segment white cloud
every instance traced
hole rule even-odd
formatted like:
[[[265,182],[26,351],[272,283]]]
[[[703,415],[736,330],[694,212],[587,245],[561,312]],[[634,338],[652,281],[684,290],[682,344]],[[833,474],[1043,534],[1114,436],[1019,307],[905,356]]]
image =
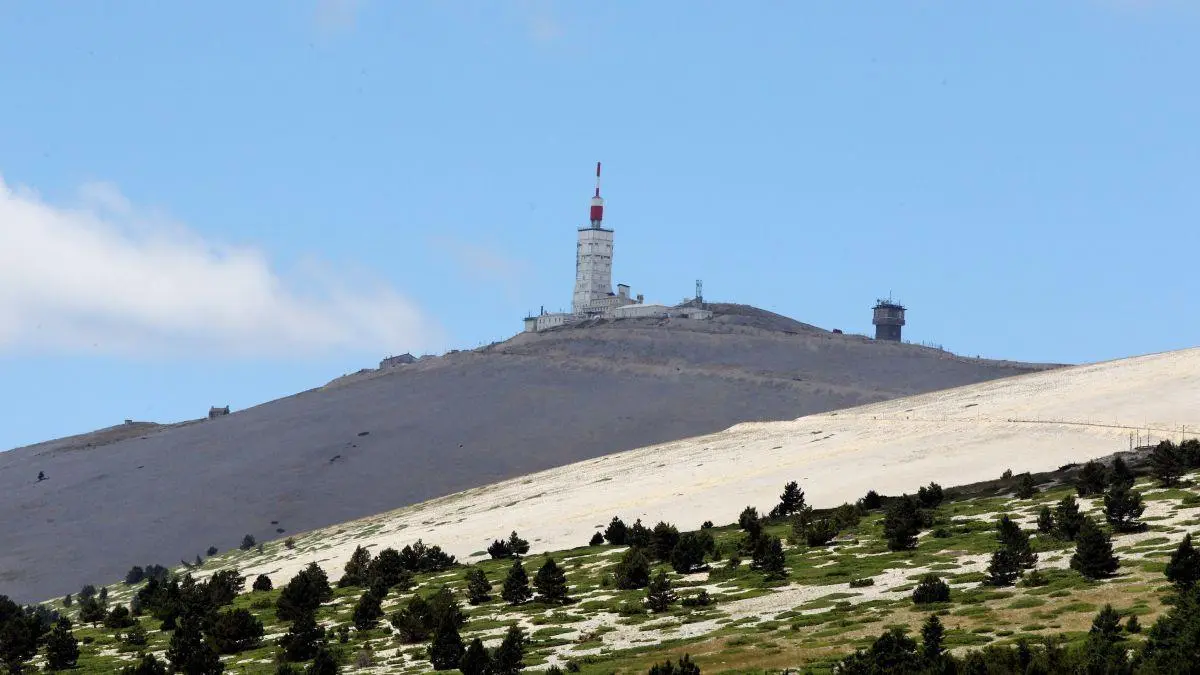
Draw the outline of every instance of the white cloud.
[[[417,351],[441,345],[441,330],[415,305],[385,285],[333,273],[314,263],[284,279],[255,248],[219,246],[163,215],[134,206],[115,187],[98,182],[81,187],[77,203],[67,206],[50,205],[28,188],[8,186],[0,176],[0,351],[133,355],[159,357],[301,357],[338,350]]]

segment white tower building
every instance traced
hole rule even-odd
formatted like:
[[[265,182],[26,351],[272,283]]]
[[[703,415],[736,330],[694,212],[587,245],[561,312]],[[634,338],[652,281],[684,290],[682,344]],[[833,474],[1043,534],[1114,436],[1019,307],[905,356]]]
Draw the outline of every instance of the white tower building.
[[[596,168],[596,185],[590,208],[590,226],[578,229],[576,274],[572,310],[576,314],[592,314],[603,313],[625,303],[612,292],[613,230],[603,228],[603,212],[604,202],[600,195],[600,162]]]

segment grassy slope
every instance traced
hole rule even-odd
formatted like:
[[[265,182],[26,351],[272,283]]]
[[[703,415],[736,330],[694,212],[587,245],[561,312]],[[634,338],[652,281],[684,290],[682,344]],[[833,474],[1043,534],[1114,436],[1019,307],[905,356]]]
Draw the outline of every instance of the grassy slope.
[[[873,512],[848,534],[853,540],[827,547],[786,546],[790,580],[769,584],[745,565],[730,570],[724,560],[712,564],[711,572],[671,577],[681,598],[706,588],[718,601],[710,607],[688,609],[676,604],[669,612],[655,615],[639,610],[645,592],[611,589],[608,577],[623,548],[602,546],[550,553],[565,569],[575,602],[564,607],[506,606],[499,598],[478,607],[465,606],[470,617],[463,632],[464,642],[478,635],[493,647],[509,624],[518,620],[534,640],[525,661],[532,668],[575,660],[585,673],[637,673],[669,654],[691,653],[706,672],[754,672],[808,665],[820,670],[893,624],[915,630],[931,610],[943,615],[949,647],[965,647],[1058,633],[1078,638],[1085,632],[1098,608],[1109,602],[1124,614],[1137,614],[1145,627],[1161,612],[1166,591],[1163,564],[1185,532],[1200,526],[1200,487],[1159,490],[1144,479],[1138,483],[1147,500],[1147,531],[1114,538],[1122,569],[1114,579],[1090,583],[1066,567],[1074,545],[1034,535],[1033,544],[1048,585],[994,589],[979,586],[987,555],[994,547],[994,522],[1001,512],[1018,517],[1029,531],[1038,508],[1074,492],[1069,486],[1050,487],[1029,501],[1012,498],[1002,483],[950,492],[948,501],[937,510],[938,525],[950,536],[934,537],[924,531],[915,552],[889,553],[882,540],[882,514]],[[352,631],[345,648],[350,663],[360,649],[371,648],[378,672],[428,672],[422,645],[401,645],[385,622],[372,631]],[[76,636],[93,640],[83,647],[82,672],[111,672],[133,656],[109,630],[77,627]],[[951,603],[916,609],[909,596],[916,579],[927,570],[944,576],[954,589]],[[446,583],[466,598],[462,568],[450,572],[419,577],[416,591],[390,594],[383,605],[388,615],[413,592],[429,593]],[[287,630],[272,613],[277,591],[242,594],[235,605],[252,609],[264,623],[268,639]],[[258,649],[226,658],[232,672],[274,673],[274,647],[269,639]],[[201,568],[205,572],[289,554],[279,541],[268,545],[263,553],[235,551],[213,557]],[[334,600],[319,611],[319,619],[329,627],[348,624],[360,589],[338,589]],[[479,562],[493,583],[496,596],[510,561]],[[730,550],[741,533],[731,526],[712,530],[718,541]],[[110,604],[127,600],[135,589],[120,584],[110,587]],[[151,651],[164,651],[169,635],[150,629]],[[547,555],[533,555],[524,561],[531,579]],[[791,534],[788,525],[773,525],[767,531],[785,539]],[[1081,508],[1093,512],[1101,507],[1099,499],[1081,499]],[[873,586],[850,588],[850,579],[874,578]],[[158,625],[152,619],[142,618],[147,630]]]

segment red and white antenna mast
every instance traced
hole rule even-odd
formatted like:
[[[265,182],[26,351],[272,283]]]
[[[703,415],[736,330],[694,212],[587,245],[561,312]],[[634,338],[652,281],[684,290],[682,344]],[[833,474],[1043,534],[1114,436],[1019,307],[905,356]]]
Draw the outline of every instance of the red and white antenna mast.
[[[590,212],[590,216],[591,226],[598,229],[602,227],[604,201],[600,195],[600,181],[601,163],[597,161],[596,170],[596,184],[594,196],[591,201]]]

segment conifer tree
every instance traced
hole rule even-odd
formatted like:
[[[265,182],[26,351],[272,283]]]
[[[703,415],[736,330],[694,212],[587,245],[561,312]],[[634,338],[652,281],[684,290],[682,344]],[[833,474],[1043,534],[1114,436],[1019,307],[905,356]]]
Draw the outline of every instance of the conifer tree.
[[[688,532],[681,535],[679,540],[670,555],[670,561],[673,569],[680,574],[686,574],[690,573],[703,564],[707,543],[713,541],[708,533],[699,534],[692,532]]]
[[[888,548],[893,551],[909,550],[915,548],[917,543],[917,536],[920,530],[921,518],[915,500],[906,494],[892,502],[887,511],[884,521],[884,530],[887,541]]]
[[[944,493],[942,487],[935,482],[931,482],[929,486],[919,488],[918,492],[917,499],[921,507],[930,509],[935,508],[941,504],[944,499]]]
[[[657,561],[669,561],[672,552],[680,540],[680,534],[677,528],[673,525],[661,521],[652,529],[652,534],[651,551]]]
[[[1029,499],[1035,496],[1039,491],[1030,473],[1026,472],[1019,477],[1017,487],[1015,492],[1015,496],[1020,499]]]
[[[1062,539],[1072,541],[1076,539],[1085,519],[1084,515],[1080,512],[1077,501],[1073,495],[1067,495],[1059,503],[1054,514],[1055,534]]]
[[[190,614],[184,614],[173,634],[167,652],[167,656],[173,671],[187,675],[218,675],[224,671],[224,667],[216,651],[203,635],[200,617]]]
[[[597,531],[592,536],[589,542],[589,546],[596,546],[603,545],[605,542],[604,538],[601,532]]]
[[[310,610],[303,612],[294,618],[288,632],[281,638],[279,643],[283,650],[284,657],[290,661],[305,661],[314,657],[325,640],[325,628],[317,623],[314,612]]]
[[[604,538],[610,545],[625,545],[627,542],[627,527],[619,517],[614,516],[604,533]]]
[[[521,560],[517,559],[511,567],[503,585],[501,596],[504,600],[514,605],[523,603],[529,600],[531,593],[528,581],[528,577],[522,565]]]
[[[780,496],[780,502],[777,508],[778,513],[783,516],[787,516],[798,512],[805,507],[805,496],[803,490],[801,490],[796,481],[790,481],[785,485],[783,493]]]
[[[492,656],[492,674],[497,675],[514,675],[524,669],[523,657],[526,644],[526,639],[524,633],[519,626],[514,624],[509,627],[504,638]]]
[[[637,519],[633,525],[629,527],[627,534],[626,541],[627,545],[643,549],[649,549],[652,543],[653,537],[651,530],[647,528],[642,524],[640,519]]]
[[[788,574],[785,555],[782,547],[782,543],[780,539],[776,537],[770,537],[767,543],[765,553],[762,558],[760,567],[768,579],[782,579],[786,578]]]
[[[1118,561],[1113,552],[1112,545],[1108,534],[1101,530],[1092,519],[1085,517],[1076,539],[1076,551],[1070,562],[1071,568],[1077,570],[1086,578],[1095,579],[1111,576],[1118,569]]]
[[[270,577],[264,574],[260,574],[256,578],[252,585],[252,591],[261,592],[271,591],[273,587]]]
[[[123,642],[128,645],[136,647],[144,646],[148,642],[148,637],[144,627],[140,621],[136,621],[123,636]]]
[[[487,602],[491,599],[490,593],[492,589],[492,583],[488,579],[483,569],[478,567],[474,567],[467,571],[466,577],[468,594],[468,602],[473,605],[477,605]]]
[[[1124,487],[1129,490],[1134,486],[1136,478],[1134,473],[1120,456],[1116,456],[1109,474],[1109,487]]]
[[[927,664],[932,665],[938,663],[944,659],[945,654],[943,646],[944,634],[944,628],[936,614],[930,614],[921,629],[922,643],[921,656]]]
[[[740,513],[738,522],[739,527],[747,533],[753,540],[762,534],[762,522],[756,508],[748,506]]]
[[[382,596],[377,594],[373,589],[368,589],[362,593],[354,609],[352,618],[356,629],[364,631],[375,627],[383,615],[382,605]]]
[[[643,553],[637,548],[630,548],[623,556],[616,566],[614,573],[614,578],[618,588],[628,590],[642,588],[648,585],[650,578],[650,566],[649,561]]]
[[[312,663],[305,672],[305,675],[337,675],[338,671],[338,665],[337,660],[332,651],[325,645],[321,645],[317,652]]]
[[[1108,482],[1107,472],[1103,465],[1093,460],[1086,463],[1080,471],[1076,479],[1076,488],[1080,497],[1087,497],[1099,494],[1103,492]]]
[[[1111,605],[1106,605],[1095,618],[1085,643],[1083,655],[1084,665],[1079,671],[1089,673],[1125,673],[1129,672],[1126,648],[1118,643],[1121,639],[1120,617]]]
[[[552,558],[548,558],[535,576],[534,585],[538,593],[538,601],[549,604],[564,604],[569,602],[567,580],[565,574]]]
[[[673,591],[671,583],[665,572],[660,571],[650,583],[647,589],[646,604],[649,609],[657,614],[667,610],[677,597]]]
[[[1007,548],[1002,547],[994,551],[987,569],[987,584],[994,586],[1010,586],[1014,583],[1021,572],[1021,568],[1017,561],[1015,554]]]
[[[359,544],[344,567],[344,572],[338,583],[338,587],[362,586],[367,584],[367,576],[369,567],[372,561],[372,557],[370,551]]]
[[[517,532],[513,531],[508,539],[506,543],[508,548],[513,554],[518,556],[527,554],[530,549],[530,544],[525,540],[518,536]]]
[[[120,672],[121,675],[167,675],[167,668],[152,654],[142,654],[141,659],[135,664],[125,666]]]
[[[55,671],[70,669],[76,666],[79,656],[78,642],[71,631],[71,623],[66,617],[60,617],[46,639],[46,670]]]
[[[453,622],[443,621],[438,624],[429,651],[431,662],[435,670],[450,670],[458,668],[465,651],[458,629]]]
[[[479,637],[475,637],[469,644],[459,664],[459,668],[463,675],[491,675],[493,669],[490,655]]]
[[[1011,554],[1019,569],[1029,569],[1035,567],[1037,560],[1037,555],[1032,550],[1028,534],[1021,529],[1019,525],[1005,513],[997,523],[997,536],[1000,546]]]
[[[1118,532],[1132,532],[1141,529],[1142,523],[1138,520],[1144,511],[1145,507],[1140,493],[1121,484],[1111,487],[1104,496],[1104,510],[1106,521]]]
[[[1187,533],[1171,557],[1165,569],[1165,574],[1168,580],[1179,590],[1190,591],[1200,579],[1200,554],[1193,547],[1191,534]]]
[[[1038,531],[1044,534],[1052,534],[1055,530],[1055,524],[1052,512],[1048,506],[1043,505],[1039,511],[1037,519],[1037,525]]]
[[[1158,478],[1163,487],[1173,486],[1184,472],[1185,467],[1177,447],[1171,441],[1165,440],[1157,445],[1151,454],[1150,461],[1153,475]]]

